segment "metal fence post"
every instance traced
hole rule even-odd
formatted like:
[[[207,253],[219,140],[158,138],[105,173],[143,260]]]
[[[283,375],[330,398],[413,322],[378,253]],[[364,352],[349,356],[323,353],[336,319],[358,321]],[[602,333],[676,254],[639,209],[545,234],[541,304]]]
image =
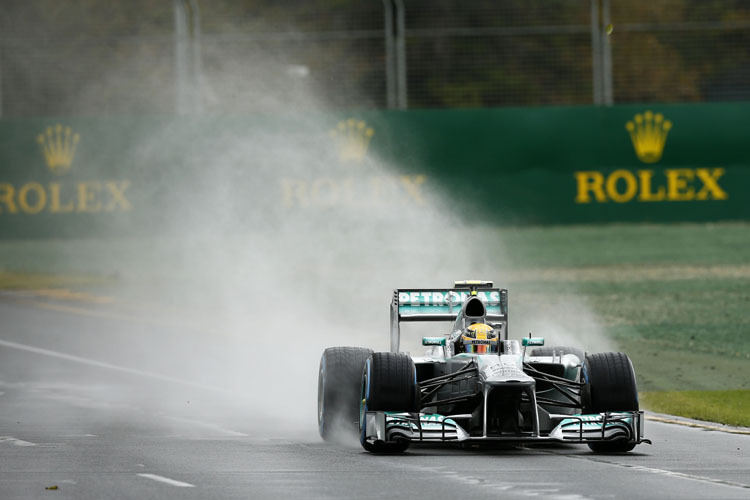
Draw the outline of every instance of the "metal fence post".
[[[612,61],[611,46],[608,32],[611,25],[609,0],[591,0],[591,33],[592,55],[593,100],[595,105],[613,105],[613,98]]]
[[[201,38],[201,24],[200,13],[197,0],[188,0],[188,6],[191,14],[191,26],[190,37],[191,49],[190,54],[192,58],[191,63],[191,90],[190,95],[192,108],[194,112],[202,112],[202,99],[203,95],[202,88],[202,61]]]
[[[201,58],[200,35],[200,16],[196,0],[173,0],[175,27],[175,110],[177,114],[185,114],[200,111],[201,107]]]
[[[3,70],[2,72],[3,64],[3,47],[4,43],[3,35],[0,35],[0,119],[3,115],[3,87],[2,85],[3,81]]]
[[[406,36],[405,21],[405,8],[403,0],[395,0],[396,14],[396,54],[398,101],[398,109],[407,109],[408,105],[407,98],[407,73],[406,50],[405,40]]]
[[[187,21],[187,17],[182,0],[173,0],[174,16],[175,52],[175,112],[178,114],[187,114],[187,92],[188,79],[187,62],[188,58]]]
[[[5,38],[7,31],[4,26],[5,22],[5,16],[0,14],[0,27],[4,28],[0,34],[0,118],[4,117],[3,116],[3,65],[4,61],[3,60],[4,52]]]
[[[613,104],[612,58],[610,39],[609,32],[611,23],[610,16],[610,4],[609,0],[602,0],[602,26],[604,26],[604,31],[600,30],[601,44],[601,52],[602,62],[601,66],[602,76],[602,96],[603,104],[610,106]]]
[[[591,29],[591,43],[592,65],[593,104],[597,105],[601,105],[603,101],[602,82],[601,46],[600,27],[599,0],[590,0],[591,12],[591,17],[590,21]]]
[[[393,9],[391,0],[383,0],[384,12],[384,26],[385,48],[385,63],[387,108],[391,109],[396,108],[397,101],[396,90],[396,75],[395,58],[394,54],[395,50],[394,34]]]

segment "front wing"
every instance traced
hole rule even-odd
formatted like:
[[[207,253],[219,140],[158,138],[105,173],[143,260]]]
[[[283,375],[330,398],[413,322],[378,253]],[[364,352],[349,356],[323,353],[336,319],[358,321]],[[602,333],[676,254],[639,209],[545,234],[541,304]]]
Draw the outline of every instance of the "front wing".
[[[456,422],[471,417],[470,415],[443,416],[436,414],[418,413],[366,412],[365,417],[365,440],[369,442],[392,442],[403,440],[414,442],[462,442],[485,441],[528,442],[554,442],[587,443],[625,440],[630,443],[650,443],[643,435],[645,417],[643,411],[629,411],[625,412],[612,412],[584,415],[551,415],[552,420],[558,424],[546,435],[530,432],[515,434],[472,436]]]

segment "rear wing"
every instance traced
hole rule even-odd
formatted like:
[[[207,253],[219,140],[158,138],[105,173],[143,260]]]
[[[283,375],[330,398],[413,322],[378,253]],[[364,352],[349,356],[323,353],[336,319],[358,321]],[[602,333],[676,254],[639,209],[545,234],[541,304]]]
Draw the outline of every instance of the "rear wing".
[[[470,297],[476,295],[485,305],[487,321],[502,321],[507,323],[508,311],[507,289],[493,288],[491,283],[484,282],[480,285],[461,282],[456,287],[449,289],[432,288],[426,289],[394,289],[391,305],[391,337],[390,347],[392,352],[398,352],[400,343],[400,322],[441,322],[456,321],[461,312],[464,302]]]

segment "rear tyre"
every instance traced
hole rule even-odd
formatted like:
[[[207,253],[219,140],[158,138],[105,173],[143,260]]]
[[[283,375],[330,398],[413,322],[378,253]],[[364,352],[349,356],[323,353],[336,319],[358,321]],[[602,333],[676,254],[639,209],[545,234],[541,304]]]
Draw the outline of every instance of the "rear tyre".
[[[362,373],[365,362],[373,352],[371,349],[355,347],[333,347],[325,350],[321,357],[318,384],[318,418],[319,432],[322,438],[328,441],[336,435],[337,431],[356,436],[357,424],[359,417],[359,404]]]
[[[572,347],[555,347],[551,346],[549,347],[545,347],[535,348],[531,350],[531,356],[553,356],[553,354],[562,355],[569,354],[573,354],[577,356],[582,364],[585,360],[585,352],[580,349]]]
[[[586,383],[582,391],[583,413],[597,413],[613,411],[637,411],[639,407],[636,380],[631,361],[626,354],[607,352],[586,355],[582,372]],[[615,453],[631,451],[636,445],[623,440],[618,441],[591,443],[587,444],[592,451],[600,453]]]
[[[416,412],[420,410],[420,394],[416,379],[416,369],[412,359],[407,355],[402,353],[380,352],[372,354],[366,361],[362,375],[360,406],[360,441],[364,449],[371,452],[384,453],[397,453],[405,451],[409,445],[409,441],[404,439],[393,442],[379,442],[373,443],[365,441],[365,415],[367,411]]]

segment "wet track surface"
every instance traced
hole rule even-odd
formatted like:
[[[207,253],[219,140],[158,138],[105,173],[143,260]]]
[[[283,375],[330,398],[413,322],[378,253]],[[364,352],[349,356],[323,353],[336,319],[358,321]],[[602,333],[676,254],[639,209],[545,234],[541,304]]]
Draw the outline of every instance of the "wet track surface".
[[[537,448],[476,449],[412,447],[405,455],[377,456],[365,453],[357,446],[331,445],[321,442],[310,425],[298,428],[270,425],[267,419],[236,407],[222,395],[147,375],[152,372],[169,373],[168,359],[161,366],[158,359],[179,353],[156,352],[142,357],[143,343],[134,342],[127,332],[139,329],[138,322],[104,314],[82,315],[75,311],[4,300],[0,308],[0,499],[56,498],[87,499],[238,498],[516,498],[583,499],[629,498],[750,499],[750,437],[649,421],[645,429],[654,446],[640,445],[632,454],[596,456],[580,445]],[[156,395],[136,397],[146,379],[149,385],[166,387]],[[128,359],[137,360],[136,366],[127,365]]]

